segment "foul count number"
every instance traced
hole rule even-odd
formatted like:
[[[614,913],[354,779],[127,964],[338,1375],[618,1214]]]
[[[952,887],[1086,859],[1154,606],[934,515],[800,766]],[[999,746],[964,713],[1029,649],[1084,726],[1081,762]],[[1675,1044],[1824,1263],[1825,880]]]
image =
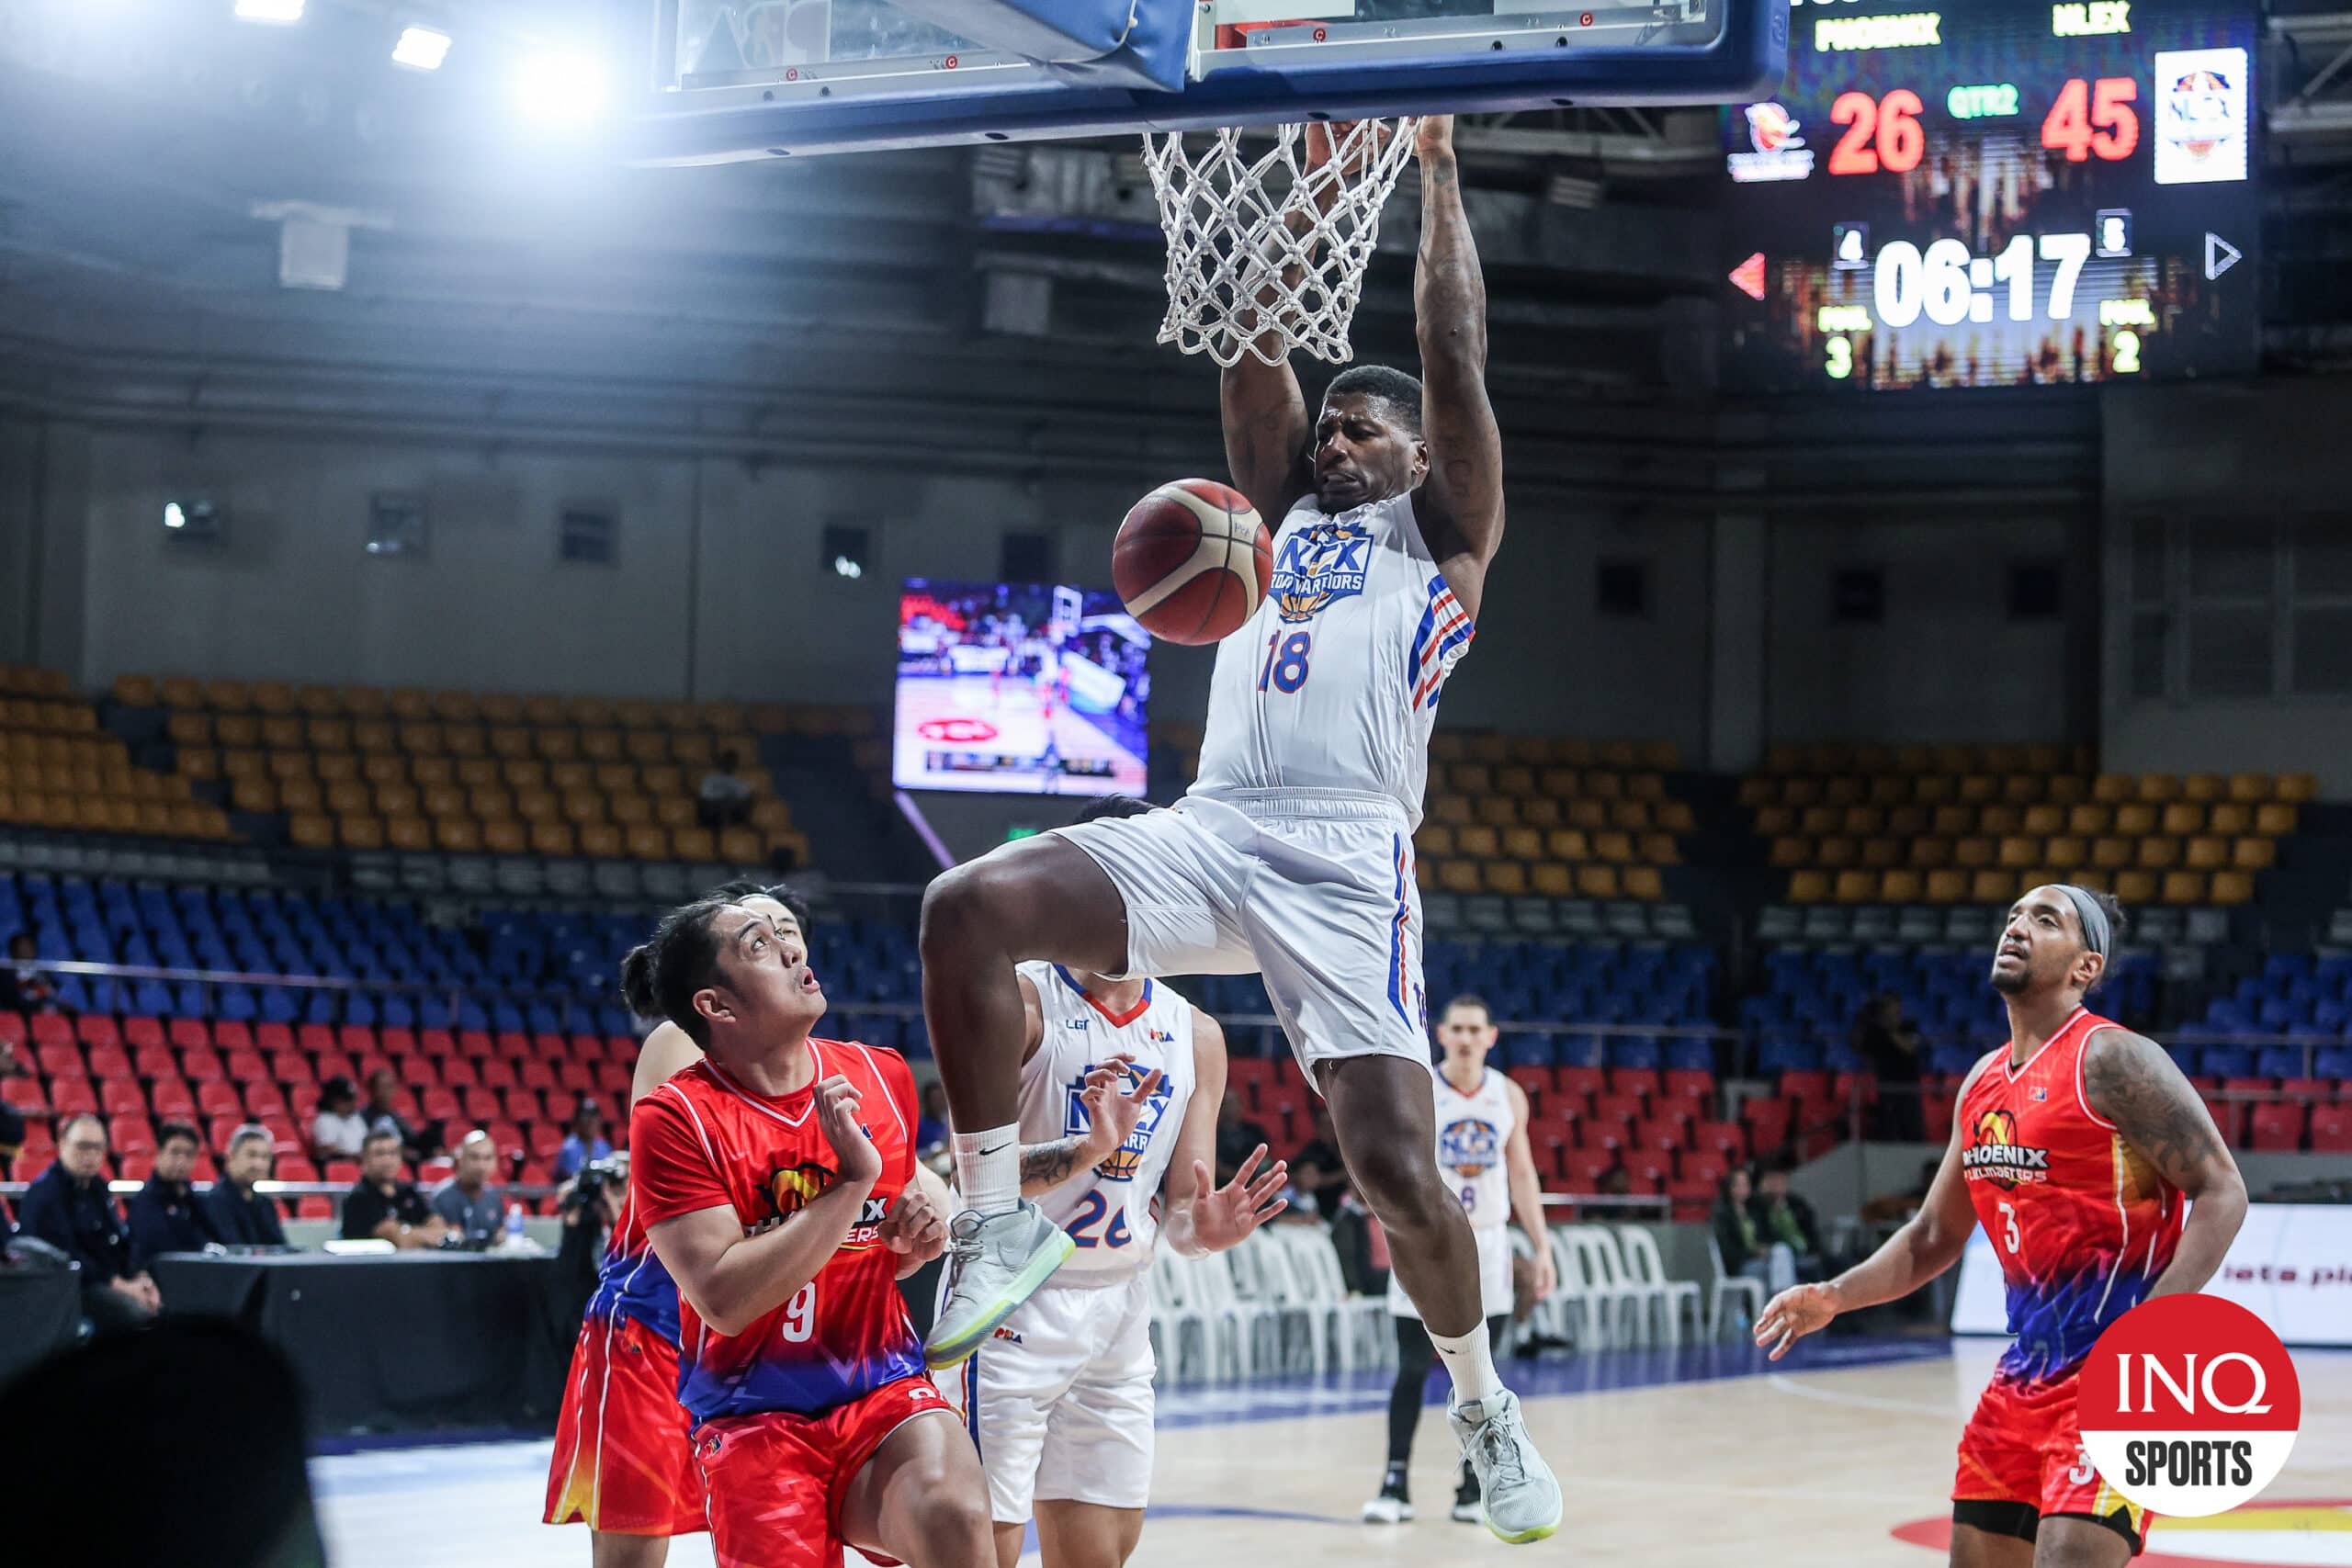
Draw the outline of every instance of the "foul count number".
[[[1850,91],[1841,95],[1832,103],[1831,120],[1850,127],[1829,155],[1826,167],[1832,175],[1910,172],[1922,161],[1925,133],[1917,118],[1924,106],[1917,94],[1908,89],[1894,89],[1876,98],[1865,92]]]
[[[2098,78],[2094,84],[2079,77],[2067,81],[2045,118],[2041,130],[2041,146],[2064,152],[2069,162],[2085,162],[2093,154],[2105,161],[2127,160],[2136,149],[2141,132],[2139,115],[2132,106],[2138,96],[2135,78]]]

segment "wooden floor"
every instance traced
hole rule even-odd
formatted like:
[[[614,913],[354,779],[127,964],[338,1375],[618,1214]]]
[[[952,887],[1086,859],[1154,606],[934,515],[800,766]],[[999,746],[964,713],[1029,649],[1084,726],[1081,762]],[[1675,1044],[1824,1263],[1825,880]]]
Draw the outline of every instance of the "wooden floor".
[[[1379,1478],[1385,1387],[1376,1377],[1164,1393],[1155,1503],[1135,1568],[1315,1568],[1327,1564],[1433,1565],[1512,1561],[1679,1566],[1871,1564],[1927,1568],[1940,1561],[1956,1433],[1990,1372],[1995,1343],[1828,1340],[1790,1371],[1768,1371],[1742,1348],[1610,1354],[1506,1369],[1525,1397],[1532,1427],[1568,1486],[1568,1520],[1555,1540],[1514,1549],[1448,1518],[1453,1450],[1434,1407],[1421,1424],[1412,1490],[1426,1517],[1404,1527],[1364,1527],[1356,1515]],[[314,1468],[333,1562],[340,1568],[402,1568],[447,1561],[585,1568],[586,1532],[538,1526],[548,1445],[520,1442],[375,1452],[320,1459]],[[2211,1564],[2352,1565],[2352,1353],[2297,1352],[2306,1420],[2292,1460],[2266,1499],[2218,1520],[2160,1523],[2145,1562],[2172,1568]],[[690,1568],[711,1562],[706,1537],[678,1541],[670,1562]]]

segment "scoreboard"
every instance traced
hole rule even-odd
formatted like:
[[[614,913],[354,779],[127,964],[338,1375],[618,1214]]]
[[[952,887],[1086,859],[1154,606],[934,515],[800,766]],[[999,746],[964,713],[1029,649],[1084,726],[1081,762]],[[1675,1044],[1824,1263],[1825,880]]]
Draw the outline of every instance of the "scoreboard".
[[[1724,385],[1737,390],[1869,390],[2075,383],[2252,373],[2259,348],[2256,0],[1797,0],[1792,10],[1788,75],[1776,97],[1726,111]]]

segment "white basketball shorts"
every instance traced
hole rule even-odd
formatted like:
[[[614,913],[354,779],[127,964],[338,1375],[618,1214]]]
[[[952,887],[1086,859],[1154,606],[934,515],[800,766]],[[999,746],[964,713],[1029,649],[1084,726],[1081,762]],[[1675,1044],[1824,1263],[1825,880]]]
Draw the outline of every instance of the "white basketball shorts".
[[[1126,905],[1130,976],[1259,973],[1297,1060],[1318,1092],[1315,1063],[1366,1055],[1394,1055],[1424,1064],[1430,1060],[1421,963],[1422,920],[1408,820],[1396,802],[1384,795],[1270,791],[1182,798],[1173,807],[1127,818],[1108,818],[1056,830],[1098,862]]]
[[[1474,1227],[1473,1234],[1477,1246],[1483,1316],[1487,1318],[1510,1314],[1516,1306],[1512,1262],[1513,1253],[1506,1225]],[[1420,1313],[1404,1291],[1392,1269],[1386,1291],[1388,1309],[1393,1315],[1419,1319]]]
[[[1154,1357],[1148,1337],[1149,1284],[1141,1272],[1127,1280],[1099,1286],[1046,1283],[1012,1314],[965,1365],[950,1394],[962,1409],[979,1452],[989,1486],[992,1518],[1001,1524],[1031,1519],[1035,1500],[1069,1500],[1122,1508],[1142,1509],[1148,1503],[1153,1465]]]

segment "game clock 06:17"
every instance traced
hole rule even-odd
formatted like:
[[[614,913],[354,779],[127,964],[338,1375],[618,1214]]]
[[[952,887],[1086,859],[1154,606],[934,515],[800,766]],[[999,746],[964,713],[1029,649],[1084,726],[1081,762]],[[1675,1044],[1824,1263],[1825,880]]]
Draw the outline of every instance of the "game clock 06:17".
[[[1982,0],[1939,9],[1939,0],[1794,0],[1789,74],[1775,97],[1726,111],[1725,384],[1734,390],[1871,390],[2072,383],[2251,373],[2258,352],[2256,0]]]

